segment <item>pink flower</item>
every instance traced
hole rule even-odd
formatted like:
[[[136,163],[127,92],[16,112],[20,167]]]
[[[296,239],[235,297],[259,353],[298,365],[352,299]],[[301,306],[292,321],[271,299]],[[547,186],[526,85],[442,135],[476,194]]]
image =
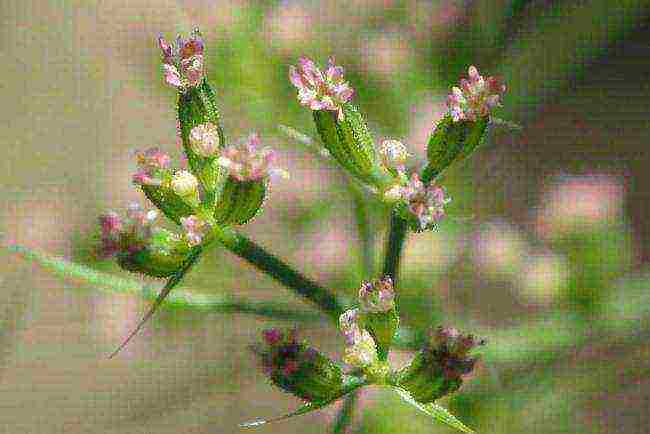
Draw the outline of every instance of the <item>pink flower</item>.
[[[432,183],[425,186],[421,181],[416,173],[414,173],[406,186],[402,188],[402,199],[406,201],[409,211],[417,218],[420,231],[433,228],[437,222],[445,216],[444,206],[451,201],[446,197],[443,189]]]
[[[221,155],[217,161],[219,165],[227,169],[232,177],[240,181],[248,181],[264,179],[270,176],[278,175],[286,177],[287,175],[285,171],[273,167],[273,161],[275,157],[274,151],[268,147],[258,150],[259,144],[259,137],[257,133],[252,133],[243,141],[238,145],[232,145],[223,149]]]
[[[144,211],[138,204],[132,203],[127,209],[125,218],[120,217],[116,212],[108,212],[100,216],[99,220],[101,231],[101,240],[100,255],[104,257],[108,257],[118,253],[131,253],[140,250],[146,246],[150,241],[152,233],[152,225],[159,214],[154,210]]]
[[[343,78],[343,68],[335,65],[333,56],[329,58],[326,70],[322,72],[311,59],[303,56],[299,58],[298,67],[290,66],[289,79],[298,90],[298,99],[301,105],[308,107],[313,110],[328,110],[337,112],[340,119],[343,115],[342,104],[350,100],[354,92],[347,81]]]
[[[138,170],[133,176],[133,183],[140,185],[160,185],[163,173],[168,170],[171,160],[168,154],[164,153],[158,148],[150,148],[144,151],[139,151],[135,154],[138,166]]]
[[[476,67],[470,66],[468,70],[469,80],[461,78],[460,87],[453,87],[452,92],[448,97],[447,103],[451,116],[455,122],[462,120],[476,121],[479,118],[489,116],[491,109],[500,106],[500,101],[501,95],[506,91],[506,86],[500,83],[498,79],[494,77],[489,77],[486,79],[480,75]]]
[[[184,229],[187,242],[190,246],[194,246],[198,245],[202,242],[203,238],[208,231],[210,227],[206,221],[195,215],[192,215],[187,217],[183,217],[180,219],[181,225]]]
[[[381,279],[376,279],[372,281],[365,281],[363,282],[359,291],[359,298],[362,311],[375,313],[386,312],[394,308],[395,306],[394,298],[395,296],[392,279],[388,276]]]
[[[168,43],[161,35],[158,39],[158,44],[161,50],[163,61],[163,72],[166,83],[182,91],[191,86],[195,86],[201,83],[204,75],[204,44],[199,32],[195,30],[188,39],[184,39],[179,35],[174,43]]]

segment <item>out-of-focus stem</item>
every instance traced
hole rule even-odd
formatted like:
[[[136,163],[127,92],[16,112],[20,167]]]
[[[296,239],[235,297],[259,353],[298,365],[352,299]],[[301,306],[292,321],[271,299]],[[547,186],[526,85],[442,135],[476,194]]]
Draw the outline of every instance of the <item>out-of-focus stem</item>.
[[[214,234],[219,242],[230,251],[245,260],[258,269],[315,304],[336,322],[343,310],[336,297],[327,289],[295,270],[290,266],[251,240],[229,227],[214,228]]]
[[[344,400],[335,420],[333,423],[331,431],[332,434],[342,434],[346,432],[352,421],[353,414],[355,405],[358,398],[359,391],[355,390],[347,395]]]

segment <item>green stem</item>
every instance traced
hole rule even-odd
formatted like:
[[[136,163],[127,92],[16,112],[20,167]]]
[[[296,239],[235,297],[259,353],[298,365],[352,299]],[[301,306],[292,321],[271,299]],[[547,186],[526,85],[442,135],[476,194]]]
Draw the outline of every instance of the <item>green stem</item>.
[[[393,281],[393,283],[396,287],[401,256],[404,244],[408,231],[407,222],[394,212],[391,215],[389,231],[385,254],[385,258],[383,272],[383,276],[390,276]]]
[[[347,395],[342,405],[332,426],[331,434],[342,434],[346,432],[348,428],[352,421],[354,407],[358,398],[359,391],[355,390]]]
[[[360,269],[362,270],[363,278],[370,278],[374,271],[374,235],[371,227],[368,202],[362,191],[356,185],[350,184],[349,189],[354,202],[355,220],[357,228],[357,233],[359,238],[360,258]]]
[[[343,309],[337,299],[331,292],[314,281],[296,271],[290,266],[243,235],[228,227],[214,228],[214,234],[220,243],[234,254],[244,259],[258,269],[315,304],[336,322]]]

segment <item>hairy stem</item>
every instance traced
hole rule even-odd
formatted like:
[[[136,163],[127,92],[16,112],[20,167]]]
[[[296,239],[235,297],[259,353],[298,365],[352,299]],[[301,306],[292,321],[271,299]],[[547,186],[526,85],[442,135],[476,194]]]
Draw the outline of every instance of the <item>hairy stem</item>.
[[[230,251],[245,260],[258,269],[318,306],[322,311],[336,321],[343,310],[336,297],[327,289],[295,270],[290,266],[245,236],[228,227],[215,228],[215,234],[219,242]]]

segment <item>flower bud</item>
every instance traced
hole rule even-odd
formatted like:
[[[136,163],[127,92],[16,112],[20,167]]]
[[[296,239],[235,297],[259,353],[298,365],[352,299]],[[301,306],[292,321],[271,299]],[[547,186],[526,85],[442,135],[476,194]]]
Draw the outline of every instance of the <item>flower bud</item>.
[[[301,56],[298,68],[291,66],[290,71],[290,79],[299,91],[298,98],[301,104],[312,109],[315,123],[322,142],[333,158],[353,176],[362,181],[370,184],[382,191],[391,180],[390,176],[377,160],[372,137],[362,116],[350,102],[353,90],[343,78],[343,69],[335,64],[331,57],[325,72],[321,71],[312,60]]]
[[[437,186],[432,182],[426,185],[421,181],[418,175],[413,173],[407,184],[402,189],[401,193],[403,204],[397,210],[408,223],[411,230],[418,232],[435,229],[437,222],[441,220],[445,214],[444,206],[452,200],[448,198],[442,188]]]
[[[399,386],[409,391],[416,400],[423,403],[432,402],[459,389],[463,382],[463,378],[472,372],[480,357],[469,355],[476,347],[484,345],[485,341],[478,339],[471,335],[464,335],[454,328],[448,328],[438,327],[422,350],[415,355],[410,364],[397,373],[397,382]]]
[[[199,184],[197,178],[191,173],[188,171],[182,170],[177,172],[172,176],[171,183],[171,189],[178,195],[194,206],[198,206],[199,202],[199,192],[198,188]]]
[[[153,227],[153,223],[157,217],[157,212],[152,210],[145,212],[136,204],[129,205],[125,219],[113,212],[106,213],[100,217],[101,235],[102,243],[101,252],[103,256],[116,256],[121,267],[126,270],[143,274],[153,277],[168,277],[178,270],[182,265],[189,252],[187,244],[179,236],[161,228]]]
[[[196,154],[206,158],[216,156],[220,147],[219,128],[210,122],[206,122],[206,123],[198,125],[191,129],[189,137],[189,141],[192,149]]]
[[[169,167],[171,159],[168,155],[157,148],[151,148],[144,151],[139,151],[135,153],[138,166],[138,170],[133,177],[133,182],[141,188],[149,200],[153,203],[169,218],[177,223],[181,222],[179,218],[193,213],[193,207],[198,204],[198,197],[191,200],[175,192],[172,183],[174,177]]]
[[[309,402],[325,402],[340,396],[343,392],[343,375],[341,369],[328,358],[304,342],[298,342],[295,330],[286,330],[272,329],[263,331],[263,344],[253,347],[253,351],[258,355],[265,372],[269,377],[273,384],[285,391]]]
[[[227,178],[216,205],[214,216],[217,222],[224,224],[245,224],[258,213],[265,199],[268,179],[277,175],[286,176],[286,172],[273,167],[274,152],[269,148],[258,149],[259,145],[259,135],[251,134],[240,144],[226,147],[217,161],[220,166],[227,170]]]

